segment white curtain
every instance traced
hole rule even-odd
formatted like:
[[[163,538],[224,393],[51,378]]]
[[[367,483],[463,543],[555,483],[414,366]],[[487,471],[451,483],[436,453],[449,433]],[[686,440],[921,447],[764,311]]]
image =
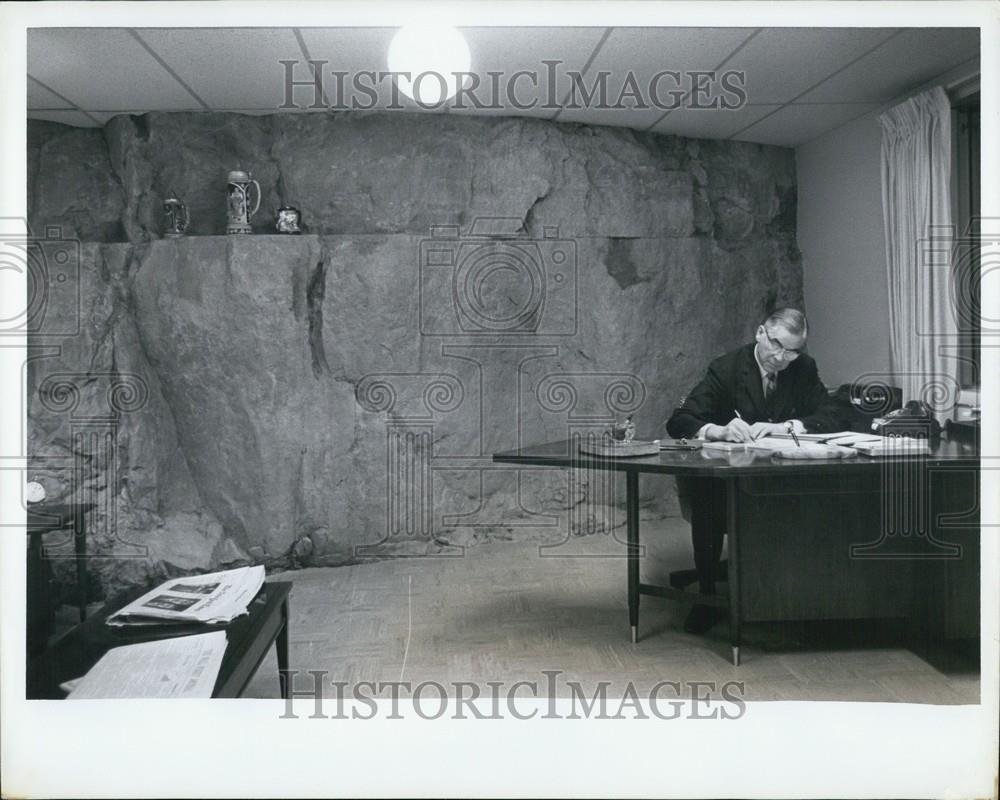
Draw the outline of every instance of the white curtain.
[[[949,415],[958,389],[958,360],[947,351],[954,353],[957,331],[952,305],[950,256],[954,239],[950,203],[951,146],[951,106],[943,87],[936,87],[899,104],[879,116],[882,132],[881,168],[889,305],[891,371],[902,389],[904,402],[915,399],[929,403],[941,422]]]

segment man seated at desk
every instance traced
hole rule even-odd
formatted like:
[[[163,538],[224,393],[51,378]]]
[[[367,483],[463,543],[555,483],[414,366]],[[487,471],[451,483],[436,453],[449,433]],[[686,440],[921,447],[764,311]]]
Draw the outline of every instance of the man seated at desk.
[[[746,442],[772,433],[837,431],[844,427],[844,410],[821,383],[815,361],[803,352],[808,334],[807,320],[801,311],[787,307],[773,312],[756,330],[755,341],[711,361],[705,376],[691,391],[665,424],[670,437],[719,441]],[[678,490],[683,516],[691,522],[695,563],[701,594],[713,594],[716,574],[725,578],[718,565],[725,530],[726,507],[724,486],[716,479],[678,478]],[[684,631],[699,634],[709,630],[721,616],[719,609],[704,605],[695,605],[685,622]]]

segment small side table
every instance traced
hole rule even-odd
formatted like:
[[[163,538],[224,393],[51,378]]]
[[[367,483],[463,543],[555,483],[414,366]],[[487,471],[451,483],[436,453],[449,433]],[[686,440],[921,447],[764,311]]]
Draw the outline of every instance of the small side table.
[[[85,513],[96,507],[92,502],[71,504],[33,505],[28,509],[26,530],[29,537],[29,559],[33,555],[44,559],[44,549],[42,543],[42,536],[47,533],[70,528],[73,533],[77,580],[79,618],[82,623],[86,618],[87,592],[87,555]]]
[[[26,699],[62,699],[66,695],[59,687],[62,682],[85,675],[110,648],[221,629],[226,631],[227,644],[212,695],[213,698],[236,698],[242,695],[273,643],[276,648],[279,684],[282,698],[289,699],[292,674],[289,668],[289,597],[293,583],[267,581],[249,606],[247,614],[236,618],[225,626],[179,625],[170,624],[117,628],[105,625],[107,617],[147,591],[149,587],[136,587],[121,593],[110,600],[84,624],[76,626],[50,648],[33,658],[28,656],[26,672]]]

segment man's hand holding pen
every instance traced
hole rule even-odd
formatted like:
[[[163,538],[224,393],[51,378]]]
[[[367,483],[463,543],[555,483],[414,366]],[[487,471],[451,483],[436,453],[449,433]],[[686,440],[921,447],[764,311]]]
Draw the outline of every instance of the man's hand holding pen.
[[[710,441],[725,441],[741,443],[753,441],[768,435],[790,433],[795,441],[796,445],[801,446],[795,432],[794,425],[789,422],[776,423],[766,422],[757,422],[749,425],[742,417],[738,410],[734,410],[735,417],[725,426],[717,425],[708,426],[704,434],[705,438]]]

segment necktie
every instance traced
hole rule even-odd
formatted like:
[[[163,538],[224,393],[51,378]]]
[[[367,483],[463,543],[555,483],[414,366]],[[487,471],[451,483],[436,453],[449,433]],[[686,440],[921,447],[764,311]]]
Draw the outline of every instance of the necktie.
[[[765,400],[769,400],[775,388],[775,376],[772,372],[765,375],[764,388],[764,394]]]

